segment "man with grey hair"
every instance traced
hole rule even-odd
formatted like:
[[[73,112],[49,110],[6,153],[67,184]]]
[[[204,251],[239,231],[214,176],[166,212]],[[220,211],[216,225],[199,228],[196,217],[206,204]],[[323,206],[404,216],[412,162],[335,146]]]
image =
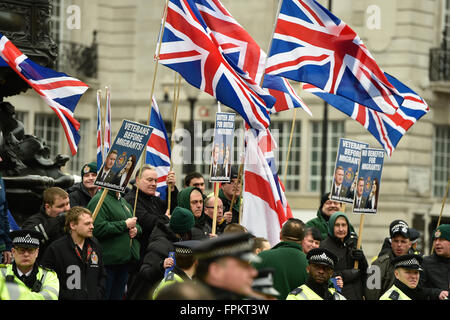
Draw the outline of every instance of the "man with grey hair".
[[[167,201],[163,200],[156,195],[157,182],[158,176],[156,170],[156,168],[147,164],[143,164],[142,169],[138,169],[135,176],[136,181],[132,189],[125,195],[124,199],[134,208],[137,195],[137,200],[135,213],[143,232],[142,236],[139,238],[140,244],[140,254],[141,260],[136,267],[138,271],[145,254],[148,244],[149,237],[152,231],[159,221],[165,224],[169,222],[170,215],[167,211],[168,207]],[[178,190],[175,185],[175,173],[171,171],[167,176],[167,184],[172,186],[171,201],[171,213],[177,204],[177,198]]]

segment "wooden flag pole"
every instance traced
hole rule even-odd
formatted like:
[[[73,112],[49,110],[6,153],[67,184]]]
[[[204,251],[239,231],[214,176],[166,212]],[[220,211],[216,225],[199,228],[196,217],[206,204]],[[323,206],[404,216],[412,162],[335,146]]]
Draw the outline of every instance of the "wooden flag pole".
[[[162,17],[160,34],[158,39],[157,48],[155,56],[155,65],[154,69],[151,89],[150,98],[150,105],[148,111],[147,123],[150,123],[152,105],[152,101],[154,93],[155,88],[156,78],[159,62],[159,57],[161,49],[161,45],[164,32],[165,25],[167,16],[168,6],[169,0],[166,0],[165,3]],[[140,167],[139,178],[141,178],[142,172],[142,168],[145,161],[146,148],[145,148],[141,157],[141,163]],[[137,206],[137,202],[139,191],[138,185],[136,183],[136,194],[134,206],[133,211],[133,217],[135,216],[136,206]]]
[[[449,177],[445,193],[443,199],[440,214],[436,228],[438,228],[440,225],[443,212],[444,207],[445,205],[448,192],[450,183],[450,179]],[[433,254],[434,250],[434,242],[431,250],[431,254]]]
[[[105,198],[108,192],[108,189],[104,188],[100,197],[99,201],[96,206],[92,215],[93,220],[94,222],[96,218],[102,205]]]
[[[290,154],[294,130],[296,118],[296,114],[297,108],[294,108],[294,113],[292,122],[291,127],[290,137],[289,140],[288,149],[286,157],[286,161],[285,164],[283,181],[285,184],[285,186],[287,186],[286,181],[287,177],[288,165]]]
[[[179,102],[179,96],[181,84],[181,75],[177,73],[176,72],[175,85],[174,91],[173,112],[172,126],[171,145],[171,150],[173,150],[174,144],[174,133],[176,126],[177,115]],[[171,203],[171,193],[172,185],[167,184],[167,188],[168,192],[167,197],[167,209],[170,215]],[[172,171],[173,165],[172,157],[170,157],[170,167],[169,172]]]
[[[219,187],[219,183],[215,182],[214,183],[214,202],[213,217],[212,228],[212,232],[210,232],[214,235],[216,234],[217,216],[218,198]]]
[[[358,234],[357,249],[360,249],[362,240],[363,225],[364,225],[365,214],[361,214],[360,221],[359,232]],[[358,269],[359,263],[358,261],[355,261],[354,265],[354,269]]]

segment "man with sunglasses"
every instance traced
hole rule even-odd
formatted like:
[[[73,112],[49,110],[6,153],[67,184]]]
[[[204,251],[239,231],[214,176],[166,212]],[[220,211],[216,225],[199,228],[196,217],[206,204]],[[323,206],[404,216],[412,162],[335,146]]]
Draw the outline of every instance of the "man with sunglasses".
[[[59,281],[56,272],[37,265],[36,261],[39,251],[40,242],[43,238],[42,233],[32,230],[20,230],[9,233],[12,240],[12,253],[14,260],[12,264],[4,265],[0,265],[0,300],[58,300],[59,292]]]

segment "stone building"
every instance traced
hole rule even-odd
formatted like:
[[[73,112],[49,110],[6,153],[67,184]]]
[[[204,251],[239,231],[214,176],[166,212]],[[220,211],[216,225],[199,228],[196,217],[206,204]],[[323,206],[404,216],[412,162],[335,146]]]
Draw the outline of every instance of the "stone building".
[[[386,157],[381,183],[378,213],[374,216],[366,216],[362,242],[366,255],[370,257],[377,254],[383,240],[388,234],[388,225],[392,220],[400,218],[422,231],[424,252],[428,253],[430,233],[436,225],[450,172],[450,110],[449,105],[450,83],[450,52],[446,47],[450,13],[449,1],[433,0],[340,0],[332,2],[332,11],[358,33],[383,70],[393,75],[419,93],[430,105],[430,112],[415,124],[401,140],[391,158]],[[165,1],[147,0],[53,0],[54,4],[52,26],[56,40],[60,46],[59,69],[88,83],[91,88],[81,99],[75,113],[82,125],[79,152],[65,168],[67,172],[78,174],[82,164],[96,158],[96,90],[109,86],[111,93],[113,138],[123,119],[147,123],[153,77],[156,69],[155,92],[167,129],[171,134],[175,75],[173,71],[161,65],[155,68],[154,55]],[[287,196],[295,215],[305,221],[315,216],[320,200],[324,102],[309,94],[300,92],[300,84],[292,83],[312,110],[312,118],[302,110],[296,110],[294,133],[286,180]],[[195,129],[194,166],[208,177],[214,117],[218,107],[213,97],[190,88],[183,79],[180,96],[175,135],[177,142],[172,153],[179,187],[186,172],[194,168],[182,164],[190,144],[185,140],[181,141],[180,136]],[[28,130],[45,139],[55,152],[70,154],[61,127],[53,112],[30,90],[25,94],[7,99],[15,105]],[[222,0],[223,4],[264,50],[268,49],[278,6],[277,0]],[[381,148],[380,144],[358,123],[328,105],[326,175],[325,190],[329,190],[338,140],[342,137],[369,143],[371,147]],[[278,156],[279,174],[283,176],[294,110],[273,115],[271,126],[278,140],[279,150]],[[82,48],[96,49],[96,73],[83,59]],[[242,147],[242,129],[236,131],[235,148],[235,162]],[[351,213],[351,206],[347,206],[347,214],[358,231],[360,217]],[[450,222],[450,209],[447,201],[442,222]],[[236,127],[242,127],[242,120],[237,120]],[[329,5],[326,0],[320,2],[325,6]]]

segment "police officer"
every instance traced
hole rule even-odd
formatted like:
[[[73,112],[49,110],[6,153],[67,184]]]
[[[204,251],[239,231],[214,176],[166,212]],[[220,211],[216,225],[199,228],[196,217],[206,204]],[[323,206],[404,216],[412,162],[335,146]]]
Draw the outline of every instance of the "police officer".
[[[42,234],[33,230],[20,230],[9,233],[12,240],[12,253],[14,260],[13,264],[4,265],[0,265],[0,300],[57,300],[59,293],[59,281],[57,275],[54,271],[38,266],[35,262],[37,258],[39,251],[40,242],[43,238]]]
[[[165,287],[174,283],[179,282],[189,281],[193,278],[198,263],[197,259],[193,255],[192,247],[199,244],[200,240],[191,240],[187,241],[182,241],[174,243],[175,251],[174,260],[174,265],[172,269],[166,273],[164,277],[161,281],[156,288],[153,293],[152,300],[156,299],[160,291]]]
[[[337,260],[337,256],[330,251],[324,248],[316,248],[310,250],[307,255],[308,264],[307,269],[308,277],[306,283],[295,289],[287,296],[286,300],[346,300],[346,298],[331,287],[329,281],[333,273]]]
[[[253,280],[258,272],[251,266],[250,262],[255,262],[260,259],[252,252],[253,244],[253,237],[248,233],[227,233],[205,240],[201,240],[200,244],[193,248],[194,254],[199,260],[198,266],[196,272],[197,279],[209,289],[216,300],[240,300],[246,298],[257,298],[252,289]]]
[[[421,266],[422,260],[422,256],[414,254],[405,254],[407,255],[398,256],[393,260],[395,271],[394,270],[395,279],[394,283],[380,298],[380,300],[423,300],[427,298],[419,286],[418,285],[420,276],[419,272],[423,270]]]

